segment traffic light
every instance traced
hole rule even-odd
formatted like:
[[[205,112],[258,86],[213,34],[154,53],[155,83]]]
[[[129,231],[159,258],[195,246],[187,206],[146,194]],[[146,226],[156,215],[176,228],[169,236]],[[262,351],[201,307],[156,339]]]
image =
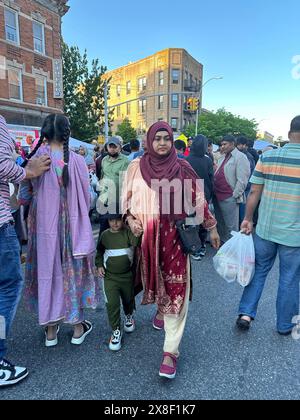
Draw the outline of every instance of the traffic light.
[[[187,105],[187,110],[191,112],[196,112],[198,109],[200,103],[199,99],[198,99],[194,97],[189,97],[188,99],[187,97],[186,107]]]
[[[200,103],[199,99],[195,98],[194,97],[193,104],[193,111],[197,111],[199,108],[199,103]]]
[[[187,110],[189,111],[193,111],[194,101],[195,100],[191,97],[187,98]]]

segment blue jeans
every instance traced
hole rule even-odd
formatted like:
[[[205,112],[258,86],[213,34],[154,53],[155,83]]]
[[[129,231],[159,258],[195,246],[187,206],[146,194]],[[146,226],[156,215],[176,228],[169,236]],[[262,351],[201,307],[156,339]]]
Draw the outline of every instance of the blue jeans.
[[[262,294],[266,279],[274,264],[278,253],[279,254],[280,264],[280,275],[277,299],[277,326],[278,332],[283,333],[291,331],[295,325],[292,322],[293,317],[299,315],[299,293],[300,271],[300,247],[295,248],[277,244],[269,241],[264,240],[257,235],[254,238],[256,258],[256,271],[253,279],[249,286],[245,290],[240,305],[239,314],[248,316],[255,319],[260,298]]]
[[[23,286],[23,282],[20,259],[20,245],[13,225],[8,224],[0,227],[0,316],[4,318],[5,324],[5,338],[7,337],[13,321],[21,295]],[[4,339],[0,339],[0,360],[5,356],[6,350],[5,341]]]

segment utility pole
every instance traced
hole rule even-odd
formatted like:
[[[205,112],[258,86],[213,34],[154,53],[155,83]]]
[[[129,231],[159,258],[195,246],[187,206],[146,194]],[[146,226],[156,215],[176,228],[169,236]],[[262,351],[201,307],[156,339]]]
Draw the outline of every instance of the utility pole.
[[[109,125],[108,116],[109,112],[108,103],[108,85],[107,80],[105,81],[104,90],[105,110],[105,117],[104,115],[105,121],[105,142],[108,142],[109,132]]]
[[[196,125],[195,136],[199,135],[198,134],[199,118],[201,114],[201,109],[199,111],[199,107],[200,108],[202,108],[201,99],[199,99],[199,104],[197,109],[196,118]],[[200,95],[201,97],[201,94]]]
[[[215,80],[220,80],[224,78],[221,76],[219,77],[214,77],[208,80],[203,84],[202,85],[200,89],[199,94],[197,97],[197,98],[199,101],[199,105],[197,109],[196,120],[196,127],[195,136],[199,135],[198,134],[199,118],[201,114],[202,103],[201,102],[201,97],[203,89],[210,81]]]

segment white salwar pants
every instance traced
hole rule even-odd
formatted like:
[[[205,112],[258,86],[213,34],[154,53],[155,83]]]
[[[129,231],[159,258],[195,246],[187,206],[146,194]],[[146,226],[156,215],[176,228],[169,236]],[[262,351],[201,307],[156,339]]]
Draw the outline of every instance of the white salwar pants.
[[[190,281],[191,277],[190,268],[190,261],[188,257],[187,269],[188,271],[188,282],[186,292],[185,301],[181,312],[179,316],[177,317],[166,315],[164,315],[165,340],[164,347],[164,352],[173,354],[177,357],[179,357],[179,348],[184,332],[187,319],[190,299]]]

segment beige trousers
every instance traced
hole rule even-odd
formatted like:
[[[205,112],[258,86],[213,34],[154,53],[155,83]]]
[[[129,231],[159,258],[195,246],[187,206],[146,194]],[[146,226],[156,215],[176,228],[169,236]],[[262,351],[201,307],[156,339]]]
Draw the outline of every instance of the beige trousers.
[[[183,336],[188,314],[190,293],[190,262],[188,259],[188,281],[186,293],[185,300],[182,310],[179,316],[177,317],[165,315],[164,318],[165,331],[165,335],[164,352],[167,352],[173,354],[178,358],[180,354],[179,351],[179,347]]]

